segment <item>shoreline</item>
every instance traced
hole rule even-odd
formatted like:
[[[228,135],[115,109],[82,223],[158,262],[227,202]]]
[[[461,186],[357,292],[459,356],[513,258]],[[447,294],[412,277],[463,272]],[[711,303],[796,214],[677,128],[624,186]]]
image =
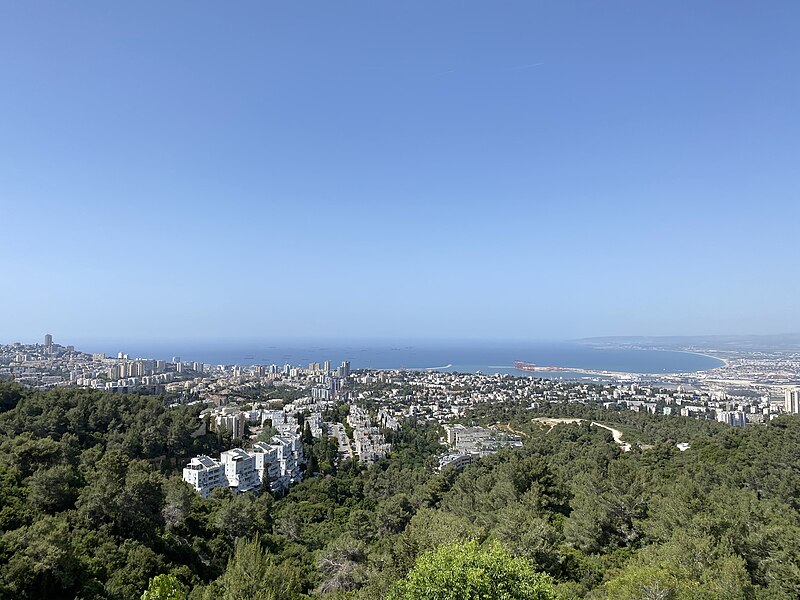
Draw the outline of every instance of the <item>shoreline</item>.
[[[722,362],[723,364],[719,366],[708,369],[704,369],[700,371],[710,371],[715,369],[724,367],[728,367],[730,362],[729,359],[717,356],[712,355],[707,353],[693,351],[683,350],[679,351],[688,354],[692,354],[705,357],[714,359]]]
[[[622,350],[635,350],[649,352],[668,352],[699,356],[722,362],[722,364],[707,368],[690,371],[676,371],[655,373],[647,372],[614,371],[608,370],[558,366],[553,365],[543,366],[536,366],[531,370],[525,370],[517,368],[512,365],[505,366],[499,365],[487,365],[486,369],[502,369],[532,376],[538,373],[572,373],[580,375],[614,378],[646,377],[653,378],[672,377],[694,373],[703,373],[726,367],[730,364],[728,359],[705,353],[686,350],[672,350],[656,348],[608,348]]]
[[[584,376],[621,377],[663,377],[673,375],[693,373],[705,373],[728,366],[729,360],[707,353],[688,350],[677,350],[661,348],[640,348],[604,346],[596,349],[643,352],[663,352],[699,356],[720,363],[713,366],[682,371],[676,370],[658,372],[615,370],[554,365],[538,366],[532,371],[517,370],[512,364],[505,365],[499,364],[497,359],[482,357],[490,365],[470,364],[458,356],[461,360],[445,359],[438,363],[431,361],[435,366],[426,365],[408,366],[414,356],[400,358],[407,364],[375,366],[374,362],[381,362],[389,357],[380,355],[388,352],[387,349],[372,348],[379,353],[375,356],[360,354],[371,350],[366,347],[354,353],[353,348],[325,348],[301,349],[293,348],[283,351],[269,347],[274,352],[253,352],[255,348],[243,348],[240,356],[230,356],[238,352],[231,352],[228,356],[216,355],[204,348],[194,352],[185,347],[175,351],[184,354],[184,360],[202,361],[207,364],[237,365],[243,367],[272,362],[276,364],[287,364],[304,368],[307,362],[322,359],[318,355],[321,350],[333,350],[332,354],[347,356],[342,350],[349,350],[352,368],[381,371],[402,370],[435,371],[447,372],[449,370],[468,373],[478,371],[503,372],[516,376],[526,373],[530,375],[543,374],[564,373],[564,378],[572,378]],[[157,357],[164,354],[163,350],[153,352],[134,349],[133,355],[140,356],[152,355]],[[470,357],[477,363],[481,358]],[[603,360],[591,361],[603,364]],[[492,349],[487,349],[488,353],[492,354]],[[448,349],[442,348],[445,355]],[[462,361],[467,364],[457,364]]]

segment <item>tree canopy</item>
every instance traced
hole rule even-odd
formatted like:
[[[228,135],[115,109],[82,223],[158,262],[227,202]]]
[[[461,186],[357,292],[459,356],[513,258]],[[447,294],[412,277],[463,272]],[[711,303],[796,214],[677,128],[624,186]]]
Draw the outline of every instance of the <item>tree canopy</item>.
[[[392,586],[389,596],[389,600],[555,600],[556,596],[548,576],[536,573],[525,559],[514,557],[496,541],[487,548],[480,548],[475,540],[461,544],[445,545],[419,557],[407,576]]]
[[[287,599],[378,600],[414,597],[423,588],[493,594],[529,589],[563,598],[701,598],[788,599],[800,596],[800,418],[781,417],[764,426],[741,428],[683,418],[608,411],[598,407],[558,403],[531,410],[527,403],[475,406],[464,422],[509,425],[524,436],[523,448],[502,450],[462,470],[434,470],[442,450],[438,424],[409,423],[390,435],[393,452],[367,469],[356,461],[338,461],[336,440],[303,436],[310,477],[281,496],[247,494],[238,496],[223,488],[204,500],[180,479],[180,470],[192,455],[217,453],[233,442],[215,432],[195,437],[200,409],[192,406],[168,408],[162,398],[70,389],[39,391],[0,382],[0,597],[135,600],[184,593],[188,599],[254,597]],[[622,453],[607,431],[584,422],[544,427],[532,421],[533,416],[575,416],[612,424],[647,446]],[[331,414],[342,418],[349,408],[342,403]],[[691,449],[680,453],[676,441],[690,441]]]

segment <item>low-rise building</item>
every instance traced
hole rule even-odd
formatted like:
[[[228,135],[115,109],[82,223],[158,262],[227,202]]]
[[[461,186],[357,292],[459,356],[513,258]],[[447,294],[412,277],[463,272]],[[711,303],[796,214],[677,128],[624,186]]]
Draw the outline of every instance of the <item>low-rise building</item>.
[[[473,463],[477,457],[476,455],[462,452],[456,452],[440,457],[438,467],[440,471],[451,466],[457,470],[460,470]]]

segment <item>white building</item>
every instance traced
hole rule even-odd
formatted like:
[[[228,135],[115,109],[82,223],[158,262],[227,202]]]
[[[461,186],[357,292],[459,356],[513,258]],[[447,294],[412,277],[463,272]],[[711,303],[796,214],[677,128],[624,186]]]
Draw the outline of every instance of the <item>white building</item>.
[[[716,417],[718,422],[721,422],[736,427],[744,427],[747,422],[746,414],[741,411],[718,411]]]
[[[393,417],[385,408],[381,408],[377,414],[378,426],[396,431],[400,429],[400,425],[396,418]]]
[[[282,435],[273,437],[270,444],[275,450],[280,466],[281,478],[286,482],[288,488],[288,482],[300,481],[301,477],[299,466],[304,460],[301,440],[299,436],[288,436]]]
[[[190,463],[183,470],[183,479],[193,486],[198,493],[204,498],[208,498],[212,490],[218,487],[225,487],[229,484],[225,476],[225,468],[217,461],[205,455],[201,455],[192,459]]]
[[[220,456],[220,461],[224,467],[228,486],[241,493],[253,490],[257,490],[259,486],[259,479],[256,470],[254,457],[240,448],[235,448],[224,452]]]
[[[259,480],[259,484],[262,485],[267,481],[271,491],[276,492],[282,488],[281,473],[281,463],[278,454],[278,448],[265,442],[256,442],[253,446],[252,453],[254,457],[256,472]]]
[[[245,436],[246,415],[236,407],[225,407],[221,409],[220,413],[215,415],[215,423],[218,431],[222,428],[232,433],[233,439],[241,439]]]
[[[251,452],[236,448],[221,453],[219,462],[207,456],[196,456],[183,470],[183,479],[206,499],[216,487],[228,487],[239,494],[249,491],[258,492],[266,481],[271,492],[285,491],[291,483],[303,480],[300,466],[305,460],[300,436],[274,436],[269,443],[256,442]]]
[[[787,388],[785,391],[784,409],[786,413],[793,414],[800,414],[800,388]]]
[[[440,457],[439,462],[439,471],[451,466],[457,470],[460,470],[471,464],[475,461],[476,456],[468,453],[457,452]]]

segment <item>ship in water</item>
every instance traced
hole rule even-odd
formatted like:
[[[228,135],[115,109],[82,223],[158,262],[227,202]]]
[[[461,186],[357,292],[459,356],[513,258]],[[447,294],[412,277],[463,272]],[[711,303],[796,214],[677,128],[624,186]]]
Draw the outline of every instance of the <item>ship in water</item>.
[[[529,372],[534,372],[538,369],[535,364],[528,362],[522,361],[516,360],[518,361],[514,361],[514,368],[518,370]]]

